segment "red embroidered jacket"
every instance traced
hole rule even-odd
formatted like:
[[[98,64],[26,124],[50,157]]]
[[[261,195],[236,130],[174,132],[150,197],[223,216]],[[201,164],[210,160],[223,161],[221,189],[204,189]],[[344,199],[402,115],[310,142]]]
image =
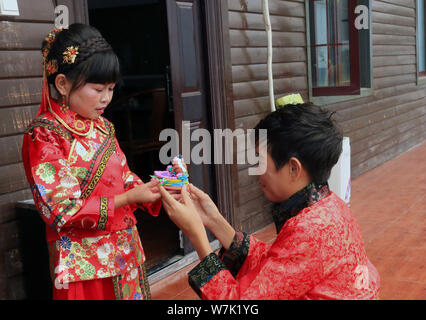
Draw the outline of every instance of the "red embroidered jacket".
[[[219,254],[220,258],[213,253],[201,261],[189,274],[189,283],[202,299],[378,299],[379,277],[377,271],[367,257],[359,227],[346,203],[329,191],[327,185],[317,189],[311,185],[288,200],[274,216],[279,231],[276,239],[272,245],[268,245],[245,233],[237,232],[229,249]]]
[[[52,278],[61,283],[110,277],[127,272],[141,265],[146,260],[136,227],[136,221],[133,211],[138,207],[135,205],[114,209],[114,196],[143,183],[128,167],[125,156],[117,142],[113,125],[101,117],[94,121],[88,120],[69,110],[64,110],[51,98],[48,111],[32,121],[24,137],[23,146],[23,159],[27,177],[30,184],[37,209],[46,224],[46,234],[49,250]],[[154,204],[140,204],[143,209],[153,215],[158,215],[161,205],[161,201]]]

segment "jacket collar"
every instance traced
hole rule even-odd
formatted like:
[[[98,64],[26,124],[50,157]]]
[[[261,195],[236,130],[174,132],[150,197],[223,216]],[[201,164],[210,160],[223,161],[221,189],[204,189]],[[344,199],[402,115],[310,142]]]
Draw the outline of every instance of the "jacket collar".
[[[51,111],[57,120],[69,130],[73,133],[82,136],[88,136],[92,133],[92,129],[96,127],[106,134],[109,134],[109,130],[106,126],[106,122],[103,117],[100,117],[95,120],[87,119],[82,117],[75,112],[58,104],[56,100],[51,98],[49,102],[49,111]]]
[[[294,194],[288,199],[281,203],[275,204],[272,210],[272,214],[274,222],[276,226],[277,233],[279,233],[286,221],[295,216],[302,210],[310,206],[324,198],[330,194],[328,183],[317,184],[312,182],[304,188]]]

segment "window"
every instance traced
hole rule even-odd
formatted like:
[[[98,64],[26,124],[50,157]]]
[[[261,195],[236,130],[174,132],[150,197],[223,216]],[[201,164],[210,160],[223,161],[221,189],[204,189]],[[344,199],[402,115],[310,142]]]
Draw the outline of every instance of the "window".
[[[426,76],[426,51],[425,46],[426,40],[425,42],[426,37],[425,26],[425,0],[417,0],[417,57],[418,61],[417,65],[418,75],[421,76]]]
[[[19,10],[17,0],[0,0],[0,15],[6,15],[15,16],[19,16]]]
[[[308,41],[309,45],[308,54],[311,92],[313,97],[328,96],[348,96],[361,95],[361,88],[371,88],[370,38],[369,21],[366,21],[368,27],[358,30],[355,23],[356,16],[355,9],[358,5],[364,5],[364,8],[369,8],[369,0],[354,1],[350,0],[307,0],[308,10]],[[368,19],[368,11],[366,14]]]

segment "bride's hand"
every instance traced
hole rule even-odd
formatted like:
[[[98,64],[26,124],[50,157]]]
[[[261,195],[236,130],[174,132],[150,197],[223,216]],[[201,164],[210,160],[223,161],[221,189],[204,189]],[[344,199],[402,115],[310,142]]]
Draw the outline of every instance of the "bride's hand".
[[[151,203],[155,202],[161,198],[158,188],[159,182],[158,180],[152,180],[150,182],[136,186],[136,187],[126,192],[125,194],[127,198],[127,204],[142,203]]]

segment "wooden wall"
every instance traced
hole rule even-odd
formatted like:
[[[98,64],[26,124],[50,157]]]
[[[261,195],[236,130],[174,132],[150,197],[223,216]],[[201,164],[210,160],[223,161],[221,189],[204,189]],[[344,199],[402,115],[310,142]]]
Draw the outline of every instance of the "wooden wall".
[[[267,39],[263,20],[262,7],[262,1],[254,0],[228,0],[229,37],[232,66],[232,76],[235,122],[235,128],[249,129],[254,127],[269,111],[267,63]],[[295,92],[301,93],[305,100],[308,96],[308,87],[306,57],[305,10],[304,1],[290,1],[270,0],[269,5],[273,35],[273,57],[274,89],[276,97]],[[248,165],[238,165],[238,183],[234,182],[238,187],[237,194],[234,198],[235,227],[244,231],[252,232],[272,222],[270,212],[271,204],[265,198],[258,183],[258,176],[248,176]]]
[[[383,1],[373,0],[372,5],[372,56],[374,94],[367,97],[329,105],[328,108],[337,112],[336,117],[344,132],[351,139],[351,172],[353,178],[373,168],[422,142],[426,136],[425,118],[426,114],[425,85],[418,86],[416,82],[416,46],[415,29],[416,23],[415,0],[405,0]],[[235,128],[250,129],[269,112],[267,70],[267,42],[262,13],[262,0],[228,0],[229,35],[232,66],[232,75],[235,121]],[[295,92],[301,93],[306,102],[308,99],[308,80],[306,59],[307,55],[306,47],[305,0],[270,0],[269,4],[273,34],[273,64],[275,93],[276,97]],[[264,197],[259,185],[257,176],[248,176],[248,166],[238,165],[238,190],[234,202],[236,227],[251,232],[259,229],[272,221],[269,212],[271,205]]]
[[[28,187],[22,162],[21,152],[23,132],[28,124],[36,115],[41,98],[42,78],[42,59],[40,50],[42,40],[53,27],[54,9],[52,0],[18,0],[20,15],[16,17],[0,16],[0,163],[0,299],[20,299],[25,298],[24,279],[23,275],[21,249],[19,243],[21,236],[19,230],[19,223],[15,208],[15,203],[20,200],[25,200],[33,197]]]

